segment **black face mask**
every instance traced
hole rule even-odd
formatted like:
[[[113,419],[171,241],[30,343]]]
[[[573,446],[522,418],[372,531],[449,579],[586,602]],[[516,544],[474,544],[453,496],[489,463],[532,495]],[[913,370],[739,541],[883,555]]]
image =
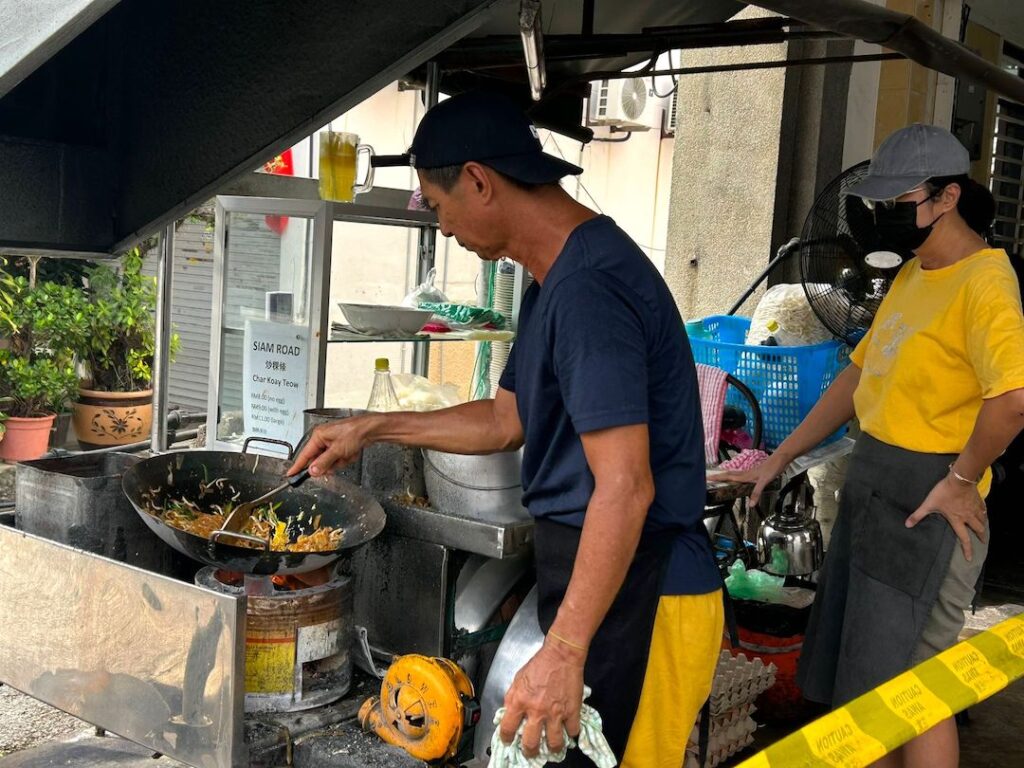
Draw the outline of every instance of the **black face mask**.
[[[943,214],[939,215],[932,223],[923,227],[917,227],[917,209],[923,202],[896,202],[891,207],[877,206],[874,211],[875,229],[881,248],[903,254],[913,251],[922,246],[931,234],[935,224]]]

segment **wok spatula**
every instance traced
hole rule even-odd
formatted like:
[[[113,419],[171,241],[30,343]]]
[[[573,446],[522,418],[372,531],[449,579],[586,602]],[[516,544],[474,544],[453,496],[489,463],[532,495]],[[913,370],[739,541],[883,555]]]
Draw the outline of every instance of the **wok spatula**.
[[[310,475],[308,467],[297,474],[286,479],[286,482],[255,499],[235,507],[228,516],[221,527],[220,531],[227,531],[236,533],[240,532],[248,521],[254,510],[282,491],[296,488],[304,482]]]

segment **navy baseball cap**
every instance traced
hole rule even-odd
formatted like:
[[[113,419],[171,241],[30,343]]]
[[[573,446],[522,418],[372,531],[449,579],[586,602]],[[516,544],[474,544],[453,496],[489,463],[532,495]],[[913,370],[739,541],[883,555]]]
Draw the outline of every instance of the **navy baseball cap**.
[[[583,173],[583,168],[543,152],[536,128],[514,102],[499,94],[475,91],[455,96],[437,104],[426,113],[419,124],[409,151],[401,155],[379,155],[370,159],[374,167],[411,166],[417,169],[427,169],[458,165],[473,161],[486,165],[507,176],[527,184],[542,184],[556,181],[567,175]]]

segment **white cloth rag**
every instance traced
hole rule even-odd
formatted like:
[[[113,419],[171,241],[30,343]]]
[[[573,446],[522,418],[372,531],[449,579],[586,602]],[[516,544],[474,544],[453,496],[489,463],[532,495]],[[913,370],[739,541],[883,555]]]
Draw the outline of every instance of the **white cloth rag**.
[[[613,768],[618,764],[602,731],[602,721],[598,711],[584,702],[580,712],[580,730],[578,741],[571,738],[563,728],[564,747],[554,754],[549,749],[546,737],[546,732],[542,729],[540,741],[540,749],[537,756],[530,758],[524,755],[521,740],[526,721],[521,723],[511,744],[507,745],[501,740],[499,727],[506,711],[504,707],[498,709],[493,722],[496,727],[491,740],[489,768],[543,768],[544,764],[562,762],[565,758],[568,750],[577,746],[600,768]],[[588,687],[584,687],[583,699],[588,698],[591,692]]]

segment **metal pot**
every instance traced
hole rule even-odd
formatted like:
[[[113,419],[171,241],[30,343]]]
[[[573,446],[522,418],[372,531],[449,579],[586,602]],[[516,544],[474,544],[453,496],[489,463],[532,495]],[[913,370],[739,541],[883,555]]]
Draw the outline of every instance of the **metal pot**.
[[[824,555],[823,539],[820,526],[813,516],[813,491],[803,474],[789,482],[780,493],[774,513],[761,524],[758,535],[758,547],[762,570],[782,576],[810,575],[821,568]],[[773,562],[773,554],[777,549],[785,555],[785,564]],[[792,502],[786,503],[791,496]]]
[[[427,494],[433,506],[447,512],[495,522],[509,522],[529,519],[529,514],[522,504],[521,469],[521,455],[519,451],[480,455],[466,455],[424,450],[424,476]]]

